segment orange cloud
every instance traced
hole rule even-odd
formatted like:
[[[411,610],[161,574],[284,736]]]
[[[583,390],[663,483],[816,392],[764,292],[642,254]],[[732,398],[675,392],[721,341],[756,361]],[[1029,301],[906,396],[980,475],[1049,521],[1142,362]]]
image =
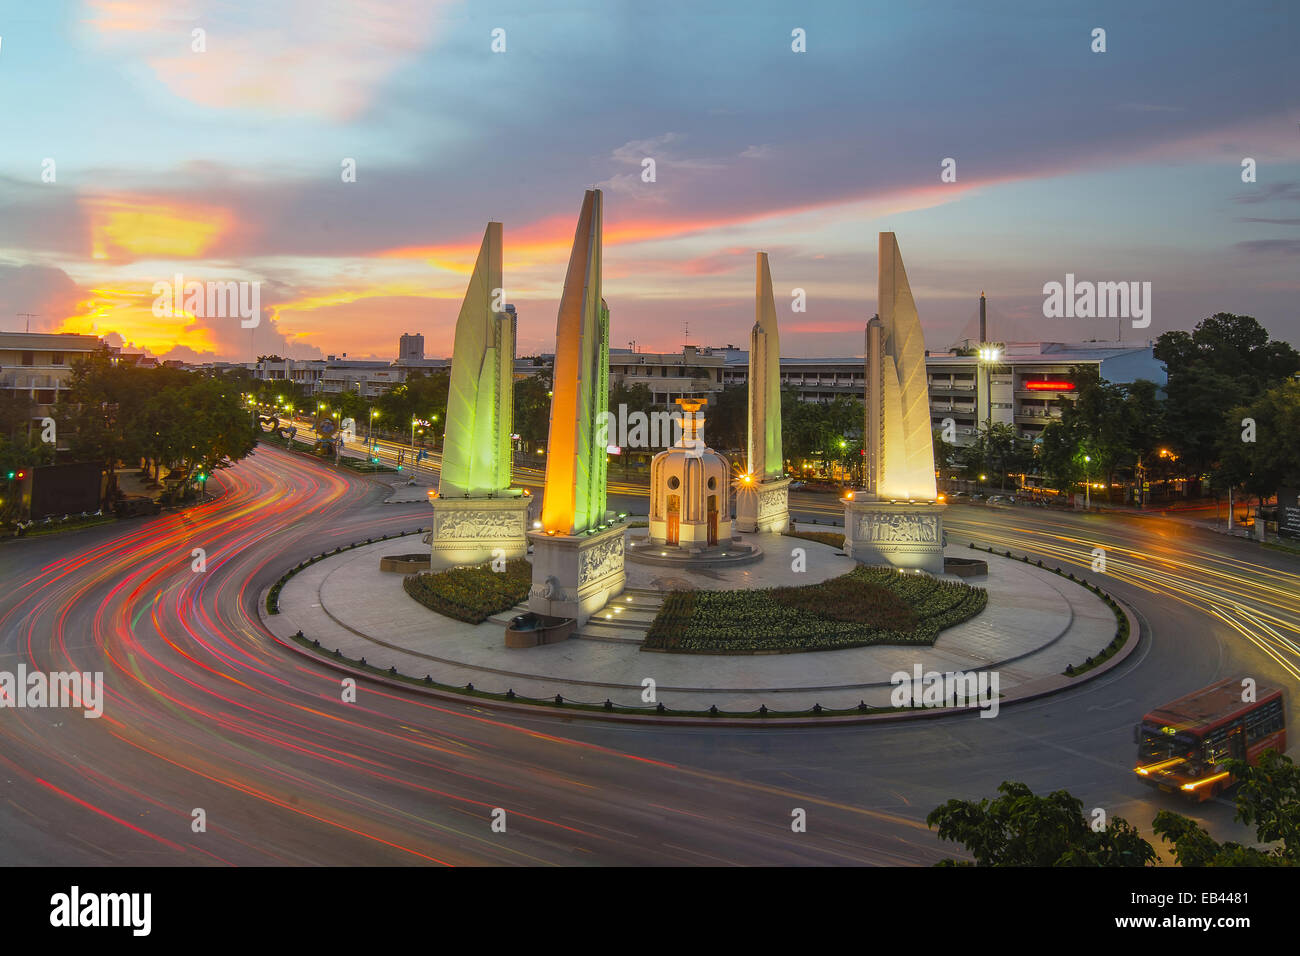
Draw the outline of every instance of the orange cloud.
[[[102,335],[115,331],[126,340],[160,354],[177,345],[189,346],[197,351],[212,351],[216,343],[209,330],[194,322],[189,315],[179,312],[173,317],[161,318],[154,315],[152,309],[155,297],[151,285],[136,287],[105,287],[86,290],[87,298],[77,303],[78,312],[63,319],[56,331]]]
[[[198,258],[230,231],[234,219],[226,209],[138,196],[89,196],[82,200],[90,221],[92,258],[100,260],[127,260],[137,258]]]
[[[831,198],[817,202],[772,210],[720,213],[705,217],[669,216],[650,218],[612,218],[605,223],[603,237],[606,247],[681,238],[763,221],[819,213],[837,217],[837,213],[852,214],[853,205],[864,203],[880,204],[874,211],[883,216],[947,203],[974,189],[1018,177],[1008,176],[974,183],[925,185],[886,193]],[[525,268],[539,264],[553,264],[567,261],[574,237],[575,216],[556,215],[505,231],[506,268]],[[421,259],[440,269],[469,276],[480,245],[481,234],[444,244],[397,247],[375,253],[378,258]],[[711,268],[710,256],[685,261],[678,270],[689,273],[725,270]],[[728,256],[737,250],[729,247],[721,252]]]

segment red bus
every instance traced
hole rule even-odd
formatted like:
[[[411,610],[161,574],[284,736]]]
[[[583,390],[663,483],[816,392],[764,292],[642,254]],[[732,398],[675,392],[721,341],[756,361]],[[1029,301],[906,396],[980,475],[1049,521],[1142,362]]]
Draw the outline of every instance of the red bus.
[[[1166,792],[1175,792],[1200,802],[1211,799],[1235,782],[1224,767],[1229,759],[1244,759],[1253,766],[1266,750],[1286,751],[1285,710],[1281,688],[1257,686],[1254,701],[1243,702],[1243,680],[1230,678],[1173,701],[1146,714],[1133,733],[1139,754],[1135,772],[1143,781]]]

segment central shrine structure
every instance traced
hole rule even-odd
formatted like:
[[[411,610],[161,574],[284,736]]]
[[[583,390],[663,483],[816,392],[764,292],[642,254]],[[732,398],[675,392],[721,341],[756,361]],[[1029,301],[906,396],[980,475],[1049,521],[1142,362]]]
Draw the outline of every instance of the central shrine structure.
[[[576,619],[578,627],[624,588],[624,525],[606,510],[607,430],[609,330],[609,309],[602,296],[602,191],[594,189],[586,191],[558,311],[546,473],[540,528],[527,534],[534,546],[529,609],[542,615]]]
[[[937,499],[923,333],[894,233],[879,233],[878,313],[867,326],[865,348],[865,487],[845,496],[845,552],[864,564],[886,564],[938,574],[943,573],[943,506]]]
[[[706,548],[731,543],[730,465],[725,456],[705,446],[703,432],[704,421],[698,410],[707,403],[707,399],[677,399],[685,414],[682,420],[682,435],[674,447],[656,455],[651,464],[648,542],[665,547]]]
[[[527,551],[526,525],[530,499],[512,484],[513,369],[516,333],[514,307],[502,303],[502,223],[488,222],[456,325],[439,486],[431,501],[434,513],[431,537],[431,569],[480,564],[498,558],[523,558]]]

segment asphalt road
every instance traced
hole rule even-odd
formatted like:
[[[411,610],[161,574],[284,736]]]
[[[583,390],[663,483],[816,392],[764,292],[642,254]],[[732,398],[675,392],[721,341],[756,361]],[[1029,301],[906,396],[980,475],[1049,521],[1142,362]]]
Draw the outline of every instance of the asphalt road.
[[[386,487],[263,445],[254,456],[210,481],[215,500],[179,513],[0,545],[0,670],[103,671],[106,687],[105,715],[93,720],[74,710],[0,708],[0,862],[11,864],[928,864],[954,853],[925,827],[924,815],[948,798],[990,796],[1003,779],[1022,780],[1038,791],[1062,788],[1145,829],[1160,807],[1187,810],[1221,838],[1250,839],[1224,801],[1193,807],[1140,786],[1132,774],[1132,725],[1151,707],[1221,677],[1242,672],[1295,689],[1300,672],[1300,560],[1166,520],[961,506],[949,509],[949,533],[1087,568],[1094,547],[1107,549],[1107,586],[1142,612],[1153,635],[1126,664],[1068,694],[1003,709],[995,720],[968,716],[875,726],[801,729],[670,728],[603,724],[542,714],[524,717],[361,684],[356,704],[342,702],[339,676],[276,644],[257,622],[256,596],[286,568],[332,545],[428,524],[428,505],[381,505]],[[795,494],[796,515],[830,517],[836,509],[822,496]],[[631,511],[635,488],[614,483],[612,506]],[[793,809],[806,810],[807,832],[791,832]],[[505,810],[506,832],[492,832],[493,809]],[[206,570],[193,571],[195,548],[205,551]],[[191,820],[201,807],[207,830],[195,833]]]

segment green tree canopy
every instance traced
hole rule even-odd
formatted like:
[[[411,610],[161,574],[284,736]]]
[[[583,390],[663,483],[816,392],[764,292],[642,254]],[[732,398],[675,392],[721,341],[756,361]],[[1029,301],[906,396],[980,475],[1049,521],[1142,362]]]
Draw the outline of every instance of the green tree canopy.
[[[1022,782],[1003,782],[998,788],[1002,796],[978,801],[950,800],[927,815],[926,823],[937,830],[939,838],[961,844],[974,856],[976,866],[1143,866],[1157,859],[1154,849],[1122,818],[1113,815],[1104,827],[1095,830],[1084,815],[1082,802],[1064,790],[1038,797]],[[944,860],[945,865],[957,865],[955,860]]]
[[[950,800],[927,815],[927,825],[937,829],[939,838],[958,843],[973,855],[976,866],[1145,866],[1157,860],[1155,849],[1127,822],[1116,815],[1094,830],[1094,821],[1084,817],[1082,802],[1064,790],[1038,797],[1022,782],[1003,782],[999,787],[1000,797],[978,801]],[[1300,863],[1300,769],[1287,756],[1268,750],[1254,766],[1240,760],[1229,761],[1226,767],[1238,782],[1235,797],[1237,821],[1255,826],[1258,842],[1274,846],[1254,847],[1232,842],[1217,843],[1196,821],[1168,810],[1158,812],[1152,824],[1153,832],[1170,845],[1174,860],[1181,866],[1294,866]],[[939,865],[965,865],[949,859]]]

